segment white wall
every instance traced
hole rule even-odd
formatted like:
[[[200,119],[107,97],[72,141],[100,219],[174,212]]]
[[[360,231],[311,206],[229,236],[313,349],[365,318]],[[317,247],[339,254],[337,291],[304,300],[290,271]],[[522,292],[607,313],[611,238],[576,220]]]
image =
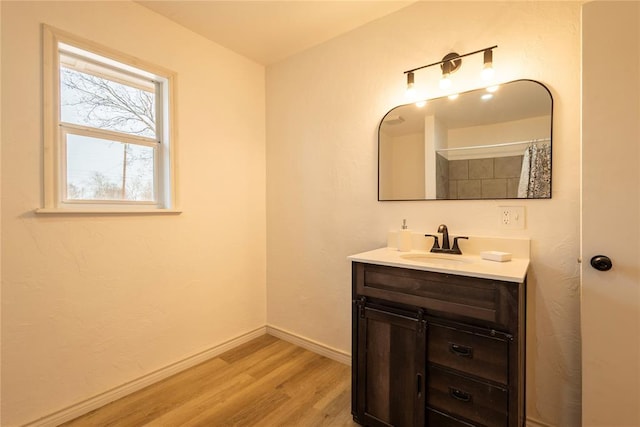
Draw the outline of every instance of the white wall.
[[[265,68],[206,40],[132,2],[2,2],[2,336],[2,425],[9,426],[24,424],[265,325],[266,230],[265,217]],[[50,216],[33,214],[42,203],[41,28],[42,22],[177,72],[178,192],[183,213],[178,216]]]
[[[1,281],[0,284],[0,402],[2,402],[2,386],[1,388],[2,380],[2,332],[2,302]],[[0,45],[0,100],[2,96],[2,53],[1,42]],[[0,279],[2,276],[2,240],[0,237]],[[0,225],[2,221],[2,189],[0,184]],[[2,150],[0,149],[0,178],[2,175]],[[0,5],[0,35],[2,30],[2,8]],[[0,147],[2,144],[2,120],[0,120]],[[0,409],[0,425],[2,425],[2,412]],[[2,115],[2,104],[0,101],[0,118]],[[1,225],[0,227],[0,236],[1,234]]]
[[[415,5],[267,68],[267,308],[269,324],[349,353],[351,349],[351,269],[345,256],[385,245],[387,230],[398,228],[405,217],[412,229],[433,232],[440,223],[446,223],[452,232],[467,235],[530,236],[533,261],[528,278],[527,409],[529,418],[557,426],[580,426],[579,269],[579,196],[580,2],[420,2]],[[439,60],[451,50],[462,53],[497,44],[494,56],[498,82],[526,78],[542,81],[554,96],[553,198],[549,200],[486,201],[377,202],[377,125],[386,112],[404,101],[404,70]],[[525,205],[528,229],[510,232],[499,228],[497,205]],[[462,90],[480,87],[481,54],[463,60],[462,68],[452,77]],[[437,67],[416,73],[416,82],[434,97],[439,96]]]

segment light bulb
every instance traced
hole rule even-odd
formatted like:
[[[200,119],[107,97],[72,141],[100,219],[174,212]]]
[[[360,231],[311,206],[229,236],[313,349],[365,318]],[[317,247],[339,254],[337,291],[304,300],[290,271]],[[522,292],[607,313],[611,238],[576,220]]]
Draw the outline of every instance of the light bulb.
[[[405,92],[405,98],[408,100],[412,101],[417,98],[417,93],[414,87],[412,85],[411,87],[407,87],[407,88]]]
[[[481,74],[483,80],[488,80],[492,79],[495,73],[495,71],[491,65],[487,66],[485,66],[482,71]]]
[[[442,79],[441,79],[439,84],[442,89],[447,89],[451,87],[452,86],[452,82],[450,78],[449,79],[449,74],[443,74]]]

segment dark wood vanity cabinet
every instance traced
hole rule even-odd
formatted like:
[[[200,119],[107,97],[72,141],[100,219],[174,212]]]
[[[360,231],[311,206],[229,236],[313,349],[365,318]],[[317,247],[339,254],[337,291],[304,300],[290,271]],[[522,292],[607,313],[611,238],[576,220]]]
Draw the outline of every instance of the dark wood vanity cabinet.
[[[525,284],[353,262],[353,322],[352,413],[355,421],[366,426],[421,426],[442,427],[483,426],[524,427]]]

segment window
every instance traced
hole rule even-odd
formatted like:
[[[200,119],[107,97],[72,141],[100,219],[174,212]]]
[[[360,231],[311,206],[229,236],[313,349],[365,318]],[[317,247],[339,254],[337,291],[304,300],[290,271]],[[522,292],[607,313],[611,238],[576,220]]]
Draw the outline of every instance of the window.
[[[98,46],[45,26],[44,31],[44,90],[45,120],[44,143],[45,150],[44,167],[45,208],[38,211],[49,212],[75,212],[111,211],[122,212],[171,211],[175,204],[172,150],[170,102],[173,74],[149,65],[142,65],[140,61]]]

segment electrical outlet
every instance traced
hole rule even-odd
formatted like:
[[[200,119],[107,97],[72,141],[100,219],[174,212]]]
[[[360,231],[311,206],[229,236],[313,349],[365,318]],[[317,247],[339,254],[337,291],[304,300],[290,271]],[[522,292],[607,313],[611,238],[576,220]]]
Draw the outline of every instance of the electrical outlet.
[[[525,229],[525,210],[524,206],[499,206],[499,216],[500,224],[501,228],[512,229]]]

